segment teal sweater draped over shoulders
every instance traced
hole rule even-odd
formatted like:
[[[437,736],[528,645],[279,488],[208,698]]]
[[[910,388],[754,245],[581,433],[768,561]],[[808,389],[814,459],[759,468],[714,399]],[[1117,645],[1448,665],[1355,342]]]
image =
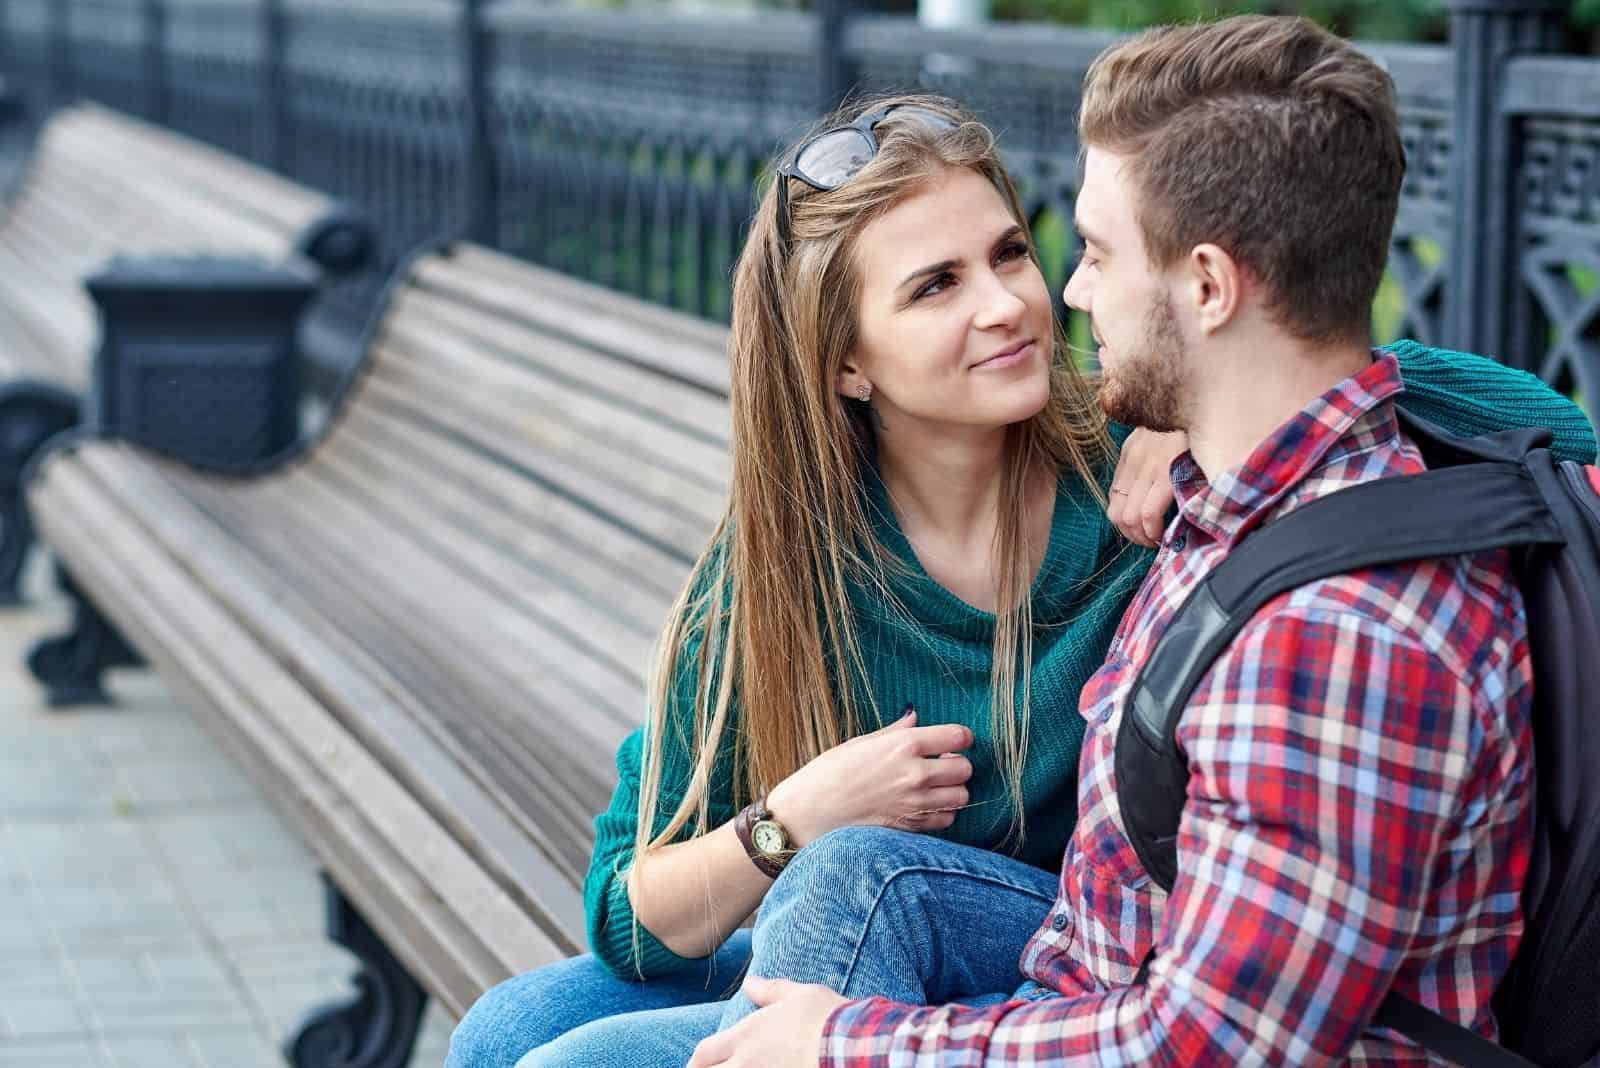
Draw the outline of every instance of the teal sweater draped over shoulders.
[[[895,719],[908,703],[917,708],[919,724],[960,723],[973,729],[971,803],[940,836],[959,843],[1007,852],[1042,869],[1057,870],[1076,819],[1078,759],[1085,726],[1077,710],[1080,687],[1102,663],[1113,634],[1154,555],[1120,538],[1087,484],[1065,472],[1059,483],[1046,555],[1031,590],[1034,618],[1030,713],[1022,788],[1026,837],[1008,842],[1014,810],[996,760],[989,704],[994,616],[965,603],[928,577],[897,524],[875,471],[867,482],[868,504],[882,543],[905,567],[891,569],[889,582],[898,606],[858,588],[851,596],[867,676],[860,682],[885,718]],[[1554,450],[1561,458],[1594,461],[1595,432],[1579,408],[1534,377],[1484,358],[1402,342],[1387,347],[1397,355],[1406,390],[1397,400],[1404,409],[1446,429],[1469,435],[1516,427],[1543,426],[1554,430]],[[635,922],[622,874],[632,862],[644,758],[642,728],[627,736],[617,753],[618,785],[608,808],[595,819],[596,843],[585,887],[587,926],[592,950],[609,971],[623,978],[649,979],[690,965]],[[691,631],[670,698],[656,830],[662,830],[686,791],[692,758],[682,742],[693,717],[693,668],[700,644]],[[732,752],[720,752],[710,786],[709,816],[714,827],[734,817]],[[736,696],[726,739],[738,731]],[[1119,445],[1129,430],[1112,427]]]

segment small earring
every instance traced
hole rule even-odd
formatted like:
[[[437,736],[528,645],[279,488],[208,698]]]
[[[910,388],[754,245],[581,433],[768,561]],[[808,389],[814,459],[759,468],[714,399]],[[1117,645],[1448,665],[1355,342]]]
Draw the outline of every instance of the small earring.
[[[863,383],[858,387],[857,394],[860,401],[864,403],[870,402],[873,386],[869,383]]]

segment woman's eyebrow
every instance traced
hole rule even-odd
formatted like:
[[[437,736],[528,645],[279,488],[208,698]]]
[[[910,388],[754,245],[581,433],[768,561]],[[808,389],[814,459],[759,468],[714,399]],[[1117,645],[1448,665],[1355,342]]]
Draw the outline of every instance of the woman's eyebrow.
[[[907,275],[896,289],[902,289],[909,284],[921,278],[942,273],[961,266],[963,261],[959,259],[948,259],[916,270]]]

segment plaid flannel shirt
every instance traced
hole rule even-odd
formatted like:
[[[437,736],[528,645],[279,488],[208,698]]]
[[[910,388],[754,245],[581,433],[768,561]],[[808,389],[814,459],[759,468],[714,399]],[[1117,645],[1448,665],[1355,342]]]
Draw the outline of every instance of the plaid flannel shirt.
[[[1390,988],[1492,1037],[1491,994],[1516,949],[1532,821],[1531,675],[1524,610],[1503,552],[1373,569],[1305,586],[1264,606],[1203,679],[1179,725],[1191,772],[1178,845],[1179,877],[1169,897],[1149,880],[1120,825],[1112,753],[1127,691],[1179,606],[1246,533],[1262,523],[1349,484],[1422,470],[1420,454],[1399,432],[1390,398],[1402,388],[1393,356],[1379,356],[1370,367],[1322,396],[1212,485],[1187,455],[1172,468],[1181,508],[1150,575],[1120,625],[1105,666],[1082,691],[1081,710],[1089,724],[1081,761],[1079,823],[1067,850],[1057,903],[1023,952],[1022,972],[1033,981],[1009,1002],[986,1008],[908,1006],[877,999],[848,1003],[828,1018],[820,1063],[841,1068],[1006,1065],[1428,1064],[1418,1046],[1367,1023]],[[1151,946],[1156,951],[1147,985],[1130,985]]]

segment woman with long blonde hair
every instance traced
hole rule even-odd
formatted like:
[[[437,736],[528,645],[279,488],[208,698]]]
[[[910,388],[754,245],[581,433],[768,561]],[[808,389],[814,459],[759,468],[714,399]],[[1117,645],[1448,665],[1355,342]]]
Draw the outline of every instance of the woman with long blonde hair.
[[[615,799],[600,817],[585,899],[593,954],[512,979],[482,997],[453,1037],[450,1067],[679,1063],[715,1026],[750,954],[750,932],[740,930],[792,856],[849,827],[855,857],[915,840],[938,855],[917,870],[933,881],[943,869],[1047,911],[1075,813],[1080,687],[1096,669],[1152,557],[1117,529],[1151,543],[1170,495],[1165,466],[1184,443],[1106,425],[1089,382],[1068,358],[1021,205],[988,129],[948,100],[904,95],[849,106],[784,155],[757,212],[735,279],[731,340],[733,477],[727,511],[663,630],[645,724],[621,746]],[[1016,988],[1019,953],[1036,924],[974,924],[965,957],[990,963],[962,980],[975,992]],[[1408,371],[1422,414],[1467,432],[1481,430],[1490,404],[1451,406],[1458,369],[1432,362]],[[1565,421],[1574,410],[1524,376],[1474,364],[1475,393],[1515,394],[1525,419]]]

